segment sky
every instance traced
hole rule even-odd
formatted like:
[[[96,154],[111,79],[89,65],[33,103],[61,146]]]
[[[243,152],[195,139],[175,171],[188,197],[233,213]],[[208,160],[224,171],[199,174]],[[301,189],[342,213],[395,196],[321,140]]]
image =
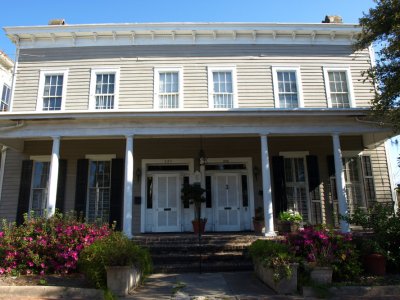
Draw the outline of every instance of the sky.
[[[0,0],[1,9],[2,13],[0,17],[0,27],[16,26],[46,25],[50,19],[60,18],[65,19],[66,23],[71,24],[104,23],[131,23],[154,22],[281,22],[320,23],[326,15],[341,15],[345,23],[357,23],[363,12],[367,12],[375,3],[371,0],[195,0],[95,0],[57,0]],[[5,35],[4,32],[0,32],[0,49],[7,53],[13,60],[15,56],[15,48]]]

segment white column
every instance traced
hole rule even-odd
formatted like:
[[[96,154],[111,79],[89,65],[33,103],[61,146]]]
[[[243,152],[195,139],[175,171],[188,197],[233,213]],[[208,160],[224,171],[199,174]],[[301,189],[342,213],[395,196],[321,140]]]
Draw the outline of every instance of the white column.
[[[263,196],[264,213],[265,225],[265,236],[275,236],[276,234],[274,230],[273,210],[271,185],[270,170],[269,161],[268,144],[267,135],[261,135],[261,148],[262,170]]]
[[[132,224],[133,216],[132,218],[133,196],[133,182],[134,164],[133,151],[134,147],[133,140],[133,135],[129,135],[131,136],[126,136],[126,143],[125,164],[124,187],[124,192],[123,215],[123,231],[129,238],[132,237]]]
[[[50,167],[49,182],[48,196],[47,203],[48,217],[50,217],[54,215],[56,206],[56,202],[58,182],[59,162],[60,139],[60,137],[53,137],[53,142]]]
[[[333,142],[333,146],[334,160],[335,168],[336,186],[339,208],[339,215],[347,215],[348,211],[347,200],[345,179],[342,161],[342,156],[340,142],[340,138],[338,134],[332,134]],[[345,233],[350,231],[348,223],[343,220],[340,220],[340,227],[341,231]]]

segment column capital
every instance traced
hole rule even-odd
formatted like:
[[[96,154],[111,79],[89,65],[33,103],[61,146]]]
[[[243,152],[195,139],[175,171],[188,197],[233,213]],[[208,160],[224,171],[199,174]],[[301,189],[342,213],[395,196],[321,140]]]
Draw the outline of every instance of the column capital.
[[[266,136],[266,137],[271,133],[269,132],[260,132],[259,135],[261,137]]]
[[[332,132],[331,135],[333,137],[339,137],[340,136],[340,132]]]
[[[133,134],[126,134],[124,135],[126,139],[127,138],[132,138],[136,135],[132,133]]]
[[[51,136],[52,140],[60,140],[61,138],[61,136]]]

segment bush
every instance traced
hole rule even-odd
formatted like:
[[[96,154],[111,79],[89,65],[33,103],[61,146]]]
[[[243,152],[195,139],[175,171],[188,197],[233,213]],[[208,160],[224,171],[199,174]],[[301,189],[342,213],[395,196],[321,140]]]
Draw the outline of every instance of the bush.
[[[7,223],[4,219],[2,225],[2,231],[0,233],[0,274],[26,274],[67,273],[74,272],[77,267],[77,262],[80,251],[94,242],[94,241],[110,234],[111,230],[108,225],[96,225],[83,223],[77,220],[76,215],[70,214],[64,216],[57,212],[52,218],[28,216],[26,214],[23,224],[18,226],[16,223]]]
[[[308,263],[314,264],[318,266],[332,266],[333,270],[333,278],[337,281],[355,279],[361,272],[361,267],[359,261],[359,256],[354,243],[352,241],[352,234],[344,234],[340,232],[323,228],[318,228],[310,226],[296,233],[288,235],[287,242],[290,248],[295,254],[299,258]]]
[[[367,211],[358,209],[350,216],[344,216],[343,219],[351,224],[362,226],[366,230],[372,230],[374,236],[368,236],[369,244],[376,244],[374,245],[375,250],[380,249],[377,251],[385,255],[388,262],[388,266],[395,269],[391,271],[400,271],[400,209],[396,215],[391,205],[379,204],[378,202]]]
[[[292,274],[291,264],[296,261],[294,256],[290,253],[288,245],[279,242],[268,240],[257,240],[250,246],[249,251],[252,258],[255,263],[260,263],[264,266],[273,270],[273,276],[275,282],[285,278],[289,278]]]
[[[80,254],[78,263],[80,271],[85,274],[86,278],[94,284],[98,288],[106,289],[107,285],[106,266],[128,266],[133,265],[139,268],[144,276],[150,273],[152,269],[152,265],[150,256],[147,250],[137,245],[123,234],[120,232],[114,232],[103,239],[97,241],[83,250]]]

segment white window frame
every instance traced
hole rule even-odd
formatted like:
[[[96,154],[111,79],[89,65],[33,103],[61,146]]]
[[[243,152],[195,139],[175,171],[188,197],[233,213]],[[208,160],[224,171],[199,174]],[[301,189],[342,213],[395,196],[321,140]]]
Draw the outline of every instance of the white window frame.
[[[278,78],[277,73],[280,71],[294,71],[296,76],[297,93],[298,101],[298,107],[296,108],[304,108],[304,103],[303,94],[302,83],[300,67],[296,66],[292,67],[293,66],[272,66],[272,72],[273,86],[274,96],[275,108],[281,108],[280,106],[279,95]],[[282,108],[285,109],[296,109],[294,108]]]
[[[214,92],[213,88],[214,84],[213,79],[213,72],[231,72],[232,76],[232,82],[233,104],[233,108],[238,108],[237,84],[237,77],[236,66],[208,66],[208,105],[210,109],[216,109],[221,110],[232,109],[230,108],[215,108],[214,105]]]
[[[323,66],[324,81],[326,94],[328,108],[333,108],[332,105],[331,93],[328,72],[333,71],[333,72],[338,71],[344,71],[346,74],[349,103],[350,108],[355,108],[356,106],[354,92],[350,67],[327,66]]]
[[[153,103],[153,108],[156,110],[172,110],[183,109],[184,105],[183,100],[184,102],[184,91],[183,87],[184,85],[183,68],[181,67],[155,67],[154,70],[154,80]],[[177,72],[178,74],[178,108],[160,108],[159,103],[159,97],[160,73],[164,73],[164,72],[168,73],[169,72]]]
[[[43,163],[46,162],[50,163],[49,170],[47,186],[47,193],[48,193],[50,177],[51,161],[51,156],[47,155],[33,155],[35,156],[30,156],[30,160],[34,161],[33,162],[31,177],[30,189],[29,202],[29,211],[28,209],[29,215],[32,211],[33,191],[33,185],[35,178],[34,179],[35,169],[35,162],[39,162]],[[48,199],[45,199],[46,203],[46,207],[45,210],[49,209],[48,208]],[[45,212],[46,211],[42,212],[45,213]]]
[[[69,69],[42,69],[44,70],[40,70],[39,83],[37,99],[36,111],[40,112],[51,113],[62,111],[65,111],[66,100],[67,94],[67,86]],[[62,90],[61,109],[59,110],[43,110],[43,98],[45,79],[46,76],[50,76],[53,75],[63,75],[63,86]]]
[[[119,105],[119,89],[120,73],[120,69],[118,68],[97,67],[91,69],[90,89],[89,94],[89,110],[94,112],[95,111],[107,111],[114,110],[118,109]],[[97,74],[114,74],[115,76],[114,89],[114,108],[112,109],[96,109],[96,97],[95,99],[96,93],[95,95],[96,89],[96,80]]]
[[[8,88],[9,90],[9,95],[8,93],[9,98],[8,101],[9,101],[7,105],[8,105],[8,109],[6,110],[0,110],[4,112],[9,112],[11,107],[11,91],[12,93],[10,85],[5,82],[3,82],[1,86],[0,97],[3,97],[2,96],[5,88]],[[6,103],[2,101],[6,99],[3,99],[1,98],[0,101],[2,103],[6,104]],[[1,85],[1,81],[0,83]]]

